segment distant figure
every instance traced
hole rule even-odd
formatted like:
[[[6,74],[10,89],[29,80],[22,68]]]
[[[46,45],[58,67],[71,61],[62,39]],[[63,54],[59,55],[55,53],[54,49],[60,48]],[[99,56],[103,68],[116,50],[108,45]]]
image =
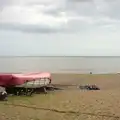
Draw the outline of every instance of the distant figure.
[[[92,72],[89,73],[92,74]]]
[[[5,89],[5,88],[0,86],[0,100],[7,100],[7,93]]]

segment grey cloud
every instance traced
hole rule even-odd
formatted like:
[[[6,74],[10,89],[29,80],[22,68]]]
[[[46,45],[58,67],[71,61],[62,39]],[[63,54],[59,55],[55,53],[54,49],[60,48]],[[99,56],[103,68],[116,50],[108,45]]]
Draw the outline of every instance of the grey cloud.
[[[7,0],[0,0],[0,11],[2,11],[2,10],[5,6],[9,4],[9,1]]]
[[[50,8],[52,9],[44,10],[43,13],[46,14],[51,15],[56,17],[60,15],[60,12],[62,12],[66,11],[66,8],[62,6],[57,6],[59,7]],[[47,5],[46,6],[47,8]],[[49,7],[49,6],[48,5],[48,7]]]
[[[35,33],[53,33],[64,32],[65,30],[66,29],[62,27],[60,28],[53,28],[46,26],[39,25],[41,26],[37,25],[27,25],[13,24],[0,24],[0,29],[5,30],[11,30],[25,32],[32,33],[30,32]]]
[[[61,4],[59,4],[59,6],[43,11],[45,15],[46,14],[49,14],[53,16],[59,16],[60,12],[64,12],[64,11],[71,15],[71,14],[79,17],[80,16],[89,16],[96,20],[97,19],[101,16],[101,15],[111,17],[109,18],[114,18],[119,20],[120,18],[120,14],[118,13],[120,9],[120,1],[118,0],[114,0],[114,2],[111,0],[105,0],[105,1],[108,6],[108,11],[105,10],[107,9],[103,9],[102,12],[99,12],[96,7],[96,4],[93,2],[96,0],[61,0]],[[114,24],[114,23],[102,21],[97,22],[95,23],[94,21],[94,25],[87,24],[87,23],[78,19],[76,20],[70,20],[66,26],[62,26],[59,28],[53,28],[48,26],[44,26],[37,24],[39,25],[30,25],[12,24],[4,24],[0,25],[1,26],[0,29],[7,29],[18,30],[24,32],[42,33],[63,32],[75,32],[87,30],[92,27],[96,26],[105,25]],[[25,5],[33,7],[31,6],[34,5],[40,5],[44,4],[46,7],[50,5],[50,2],[46,2],[38,0],[26,0]],[[11,3],[19,3],[20,1],[21,0],[15,1],[17,0],[2,0],[2,2],[1,6],[4,6]],[[47,1],[49,0],[45,0]]]
[[[67,5],[68,6],[66,6],[69,11],[72,11],[78,14],[78,15],[91,16],[98,16],[99,13],[98,12],[96,9],[96,6],[95,6],[93,1],[91,0],[88,2],[87,1],[87,0],[80,2],[76,2],[72,0],[70,2],[69,0]]]
[[[113,22],[114,23],[110,22],[108,23],[107,21],[106,23],[103,21],[104,22],[100,21],[99,21],[93,24],[86,23],[84,20],[82,21],[78,19],[74,20],[70,20],[67,25],[62,26],[57,28],[50,27],[43,25],[31,25],[15,24],[0,24],[0,29],[5,30],[9,30],[18,31],[30,33],[73,33],[82,32],[80,33],[90,31],[95,28],[98,28],[102,26],[108,25],[112,25],[115,23]]]
[[[68,2],[90,2],[94,0],[92,0],[68,0]]]
[[[66,2],[64,2],[64,6],[58,6],[57,8],[51,9],[47,11],[44,11],[45,14],[50,14],[54,16],[59,16],[60,12],[67,12],[69,15],[69,13],[72,14],[70,13],[80,16],[82,16],[80,15],[85,16],[98,15],[98,11],[96,11],[96,8],[93,2],[91,1],[93,0],[89,0],[90,1],[92,2],[87,2],[88,0],[79,0],[81,1],[77,2],[78,0],[73,1],[75,0],[66,0]]]
[[[117,19],[120,19],[120,13],[119,15],[120,7],[120,0],[68,0],[68,4],[67,7],[68,9],[73,11],[79,14],[79,15],[94,16],[98,16],[102,15]],[[102,10],[100,12],[97,8],[97,7],[101,7]]]
[[[31,33],[71,33],[84,32],[90,30],[93,26],[89,24],[87,24],[83,21],[81,21],[81,24],[79,20],[72,20],[70,21],[69,21],[67,25],[64,25],[60,27],[56,28],[50,27],[43,25],[31,25],[15,24],[0,24],[0,29],[3,30],[8,30],[17,31]]]
[[[0,0],[0,7],[5,7],[10,5],[14,5],[16,3],[15,0]]]
[[[56,17],[60,16],[60,13],[63,12],[67,11],[66,8],[55,8],[57,9],[53,9],[48,11],[44,11],[44,14],[52,15],[52,16]]]
[[[106,16],[107,16],[113,19],[113,18],[116,19],[120,19],[120,13],[119,15],[120,5],[120,0],[102,0],[99,2],[96,1],[98,0],[94,0],[94,2],[96,6],[96,7],[100,7],[101,8],[100,12],[98,9],[99,14]]]
[[[51,3],[47,0],[46,0],[47,2],[39,0],[33,0],[35,1],[30,1],[25,4],[26,5],[31,6],[35,5],[39,5],[44,4],[45,5],[49,5]]]
[[[48,0],[45,0],[48,2],[43,1],[35,0],[37,1],[33,1],[26,3],[27,6],[31,6],[31,7],[35,5],[43,5],[47,8],[49,9],[43,11],[44,14],[53,15],[51,16],[56,16],[56,17],[60,15],[60,11],[61,12],[67,11],[66,4],[67,6],[67,0],[60,0],[60,4],[59,4],[56,6],[54,6],[54,4]],[[51,7],[50,9],[48,8]],[[58,1],[59,0],[57,0],[57,1]],[[52,6],[53,6],[53,7],[52,8]],[[40,10],[40,12],[41,12],[41,11]]]
[[[8,4],[10,2],[7,0],[0,0],[0,6],[4,6]]]
[[[112,18],[119,19],[120,19],[120,13],[119,15],[120,7],[120,1],[118,0],[117,0],[110,2],[108,0],[107,4],[109,5],[109,10],[107,11],[104,12]]]

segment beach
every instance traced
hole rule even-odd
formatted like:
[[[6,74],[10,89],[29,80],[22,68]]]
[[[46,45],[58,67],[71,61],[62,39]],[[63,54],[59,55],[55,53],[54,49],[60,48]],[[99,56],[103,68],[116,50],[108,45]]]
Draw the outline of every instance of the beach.
[[[52,84],[63,87],[64,89],[60,91],[51,92],[47,94],[36,94],[31,97],[9,97],[9,98],[8,102],[0,102],[0,114],[1,120],[57,120],[85,120],[83,119],[90,120],[119,120],[120,118],[120,93],[119,95],[120,87],[120,75],[118,74],[87,74],[71,74],[55,73],[57,74],[52,74],[52,80],[53,78]],[[101,89],[98,91],[88,91],[84,90],[84,91],[77,88],[78,85],[82,85],[84,84],[96,84]]]

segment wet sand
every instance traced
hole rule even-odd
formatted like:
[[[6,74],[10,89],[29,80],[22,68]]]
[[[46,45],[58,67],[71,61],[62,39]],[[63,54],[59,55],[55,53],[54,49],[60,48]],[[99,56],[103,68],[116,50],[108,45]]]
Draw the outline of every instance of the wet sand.
[[[14,120],[18,119],[21,120],[57,120],[88,120],[119,120],[120,118],[120,76],[119,74],[99,75],[90,75],[70,74],[54,74],[52,75],[53,81],[51,82],[55,85],[63,87],[67,89],[61,91],[51,92],[46,95],[42,94],[35,95],[31,97],[10,97],[8,102],[7,103],[10,104],[15,104],[13,105],[7,105],[5,101],[3,105],[3,102],[0,103],[0,120],[7,120],[5,119]],[[101,91],[85,91],[79,90],[76,86],[80,84],[95,84],[100,87]],[[17,106],[13,106],[15,105],[19,105],[21,104],[29,107]]]

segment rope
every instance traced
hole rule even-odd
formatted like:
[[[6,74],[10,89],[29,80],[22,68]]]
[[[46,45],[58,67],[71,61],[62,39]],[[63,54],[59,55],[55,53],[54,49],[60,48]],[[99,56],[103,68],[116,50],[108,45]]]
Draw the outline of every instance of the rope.
[[[30,106],[19,104],[6,103],[3,105],[10,105],[18,107],[23,107],[32,109],[43,110],[50,111],[58,113],[64,113],[75,114],[80,115],[78,114],[89,115],[94,116],[105,117],[117,119],[117,120],[120,119],[120,116],[110,115],[100,114],[96,113],[98,114],[92,113],[83,112],[71,111],[66,111],[54,109],[46,108],[42,107]]]

